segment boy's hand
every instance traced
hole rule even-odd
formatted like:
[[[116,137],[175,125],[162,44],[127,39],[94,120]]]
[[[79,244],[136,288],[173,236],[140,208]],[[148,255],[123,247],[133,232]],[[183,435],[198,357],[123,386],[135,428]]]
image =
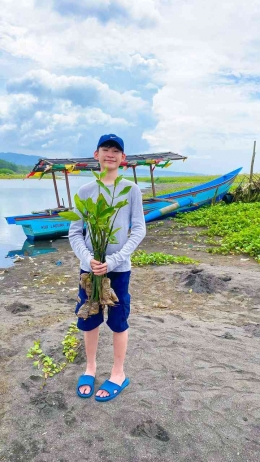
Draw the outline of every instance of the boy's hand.
[[[95,275],[99,276],[103,275],[107,273],[107,263],[102,263],[94,259],[93,258],[90,262],[90,265],[92,270]]]

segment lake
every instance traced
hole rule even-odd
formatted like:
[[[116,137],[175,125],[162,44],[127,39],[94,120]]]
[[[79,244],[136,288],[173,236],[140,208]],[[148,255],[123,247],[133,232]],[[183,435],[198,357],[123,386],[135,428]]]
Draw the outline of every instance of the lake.
[[[4,216],[21,215],[30,213],[33,211],[41,210],[57,206],[56,201],[53,183],[51,179],[36,180],[32,179],[25,180],[15,179],[13,180],[0,180],[0,268],[8,267],[13,265],[12,257],[16,254],[36,256],[40,254],[56,251],[55,246],[55,242],[45,241],[37,241],[33,243],[28,242],[21,226],[13,225],[8,225]],[[81,186],[93,180],[93,177],[71,177],[69,178],[72,198]],[[68,204],[65,180],[57,180],[60,199],[64,199],[65,206]],[[139,188],[144,189],[150,186],[150,184],[139,182]]]

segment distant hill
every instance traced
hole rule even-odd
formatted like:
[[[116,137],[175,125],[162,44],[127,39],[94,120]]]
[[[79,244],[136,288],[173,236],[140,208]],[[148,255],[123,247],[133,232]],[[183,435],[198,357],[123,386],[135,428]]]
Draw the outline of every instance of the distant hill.
[[[39,158],[44,156],[27,155],[8,152],[10,153],[0,153],[0,159],[20,165],[25,166],[34,166],[38,162]],[[154,172],[154,177],[163,176],[194,176],[203,175],[203,174],[188,172],[177,172],[167,169],[156,168]],[[138,167],[136,170],[138,177],[150,176],[150,172],[148,167],[146,168]],[[123,171],[125,176],[134,176],[131,168],[130,167],[127,171]]]
[[[20,165],[27,166],[31,166],[35,165],[38,161],[40,157],[40,156],[31,155],[27,155],[15,153],[7,152],[9,153],[0,153],[0,159]]]

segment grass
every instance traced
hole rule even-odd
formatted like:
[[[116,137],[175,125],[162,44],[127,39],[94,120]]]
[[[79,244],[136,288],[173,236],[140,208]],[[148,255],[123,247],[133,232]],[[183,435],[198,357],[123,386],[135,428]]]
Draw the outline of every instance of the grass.
[[[0,179],[5,179],[9,180],[16,179],[22,179],[24,178],[26,174],[6,174],[0,173]]]
[[[149,254],[142,250],[138,250],[132,255],[131,259],[133,266],[157,265],[167,265],[175,263],[180,264],[197,264],[197,261],[185,256],[175,256],[158,252],[151,253]]]
[[[181,191],[185,189],[189,189],[195,186],[211,181],[220,175],[214,176],[209,176],[201,176],[167,177],[159,177],[157,182],[156,180],[154,184],[158,186],[157,191],[157,196],[164,194],[168,194],[172,192]],[[231,189],[231,191],[237,187],[241,182],[245,175],[238,175]],[[149,188],[149,190],[143,194],[143,198],[146,199],[152,197],[152,192]],[[138,181],[146,182],[150,182],[150,177],[139,177]]]
[[[20,174],[14,174],[10,175],[2,174],[0,172],[0,179],[10,180],[17,179],[24,179],[26,175],[24,172],[24,174],[18,173]],[[51,174],[47,175],[49,174],[43,176],[43,179],[52,179],[52,175]],[[32,179],[38,179],[40,178],[35,178],[31,177],[33,178],[29,178],[29,180]],[[57,177],[56,175],[56,179],[59,179],[58,175]]]
[[[165,177],[161,176],[156,177],[156,173],[154,176],[154,180],[156,184],[177,183],[204,183],[212,180],[218,177],[218,175],[212,176],[208,175],[192,176],[174,176],[170,177],[166,176]],[[150,176],[146,177],[138,177],[137,180],[141,182],[146,182],[150,183],[151,181]],[[128,179],[132,181],[134,181],[134,177],[125,177]]]
[[[208,250],[211,253],[226,254],[246,254],[254,257],[256,261],[260,263],[260,202],[254,203],[234,203],[227,205],[222,202],[214,206],[208,206],[200,209],[193,212],[180,214],[175,217],[175,222],[183,226],[192,226],[203,227],[207,228],[198,234],[202,235],[206,235],[211,238],[210,243],[216,245]],[[213,239],[219,237],[220,239]]]

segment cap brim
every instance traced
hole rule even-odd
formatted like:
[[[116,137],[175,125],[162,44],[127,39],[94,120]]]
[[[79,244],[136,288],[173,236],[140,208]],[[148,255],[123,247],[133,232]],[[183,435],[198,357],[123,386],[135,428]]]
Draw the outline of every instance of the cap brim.
[[[117,142],[113,140],[108,140],[104,142],[99,145],[98,144],[98,148],[102,147],[103,145],[110,144],[116,146],[119,150],[123,152],[124,151],[121,145]]]

